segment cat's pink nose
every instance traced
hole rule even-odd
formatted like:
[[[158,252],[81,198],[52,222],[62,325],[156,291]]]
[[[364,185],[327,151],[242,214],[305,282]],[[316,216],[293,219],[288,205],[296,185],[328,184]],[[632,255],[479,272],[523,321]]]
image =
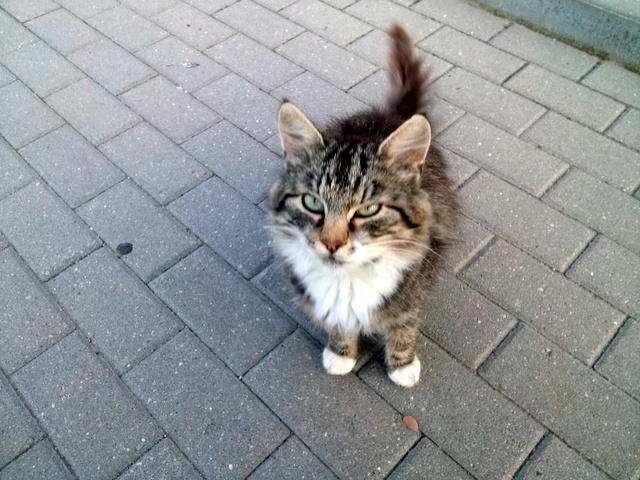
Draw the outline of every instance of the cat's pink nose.
[[[338,248],[343,245],[343,243],[336,241],[323,241],[324,244],[331,254],[336,252]]]

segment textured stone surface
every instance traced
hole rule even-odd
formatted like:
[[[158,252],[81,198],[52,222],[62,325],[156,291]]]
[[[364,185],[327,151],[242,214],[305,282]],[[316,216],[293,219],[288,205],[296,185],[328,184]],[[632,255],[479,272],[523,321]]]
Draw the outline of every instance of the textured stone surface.
[[[640,317],[640,267],[640,256],[632,254],[627,250],[605,237],[601,235],[580,257],[567,272],[567,276],[599,296],[605,299],[624,312]]]
[[[457,464],[431,441],[425,437],[414,447],[400,464],[396,468],[388,478],[394,480],[416,478],[427,478],[435,480],[471,480],[473,477]]]
[[[172,441],[168,439],[164,439],[150,450],[135,463],[128,468],[123,474],[118,477],[118,480],[143,480],[149,478],[160,476],[167,479],[202,480],[202,477]]]
[[[29,480],[45,479],[49,480],[71,480],[75,478],[48,440],[43,440],[35,445],[0,472],[0,480],[8,480],[12,479]]]
[[[263,301],[259,294],[225,263],[205,247],[198,250],[151,283],[151,287],[192,330],[206,344],[239,376],[245,372],[293,331],[293,324],[276,308]],[[188,291],[183,290],[183,285],[191,285]]]
[[[521,133],[541,116],[546,111],[543,107],[525,98],[460,68],[454,68],[441,77],[433,84],[432,91],[441,97],[468,112],[480,117],[496,126],[516,135]]]
[[[170,215],[129,180],[120,183],[81,207],[77,212],[101,237],[114,251],[121,243],[130,243],[133,247],[133,251],[121,258],[143,281],[147,282],[167,269],[196,248],[200,243],[196,237],[188,231]]]
[[[141,118],[96,83],[89,79],[84,79],[48,97],[47,102],[53,108],[79,132],[95,145],[98,145],[140,122]]]
[[[321,347],[298,330],[248,373],[244,378],[249,386],[293,431],[326,464],[340,477],[347,475],[361,478],[374,472],[378,475],[385,475],[390,469],[390,463],[398,462],[417,439],[419,434],[405,429],[397,412],[368,389],[353,374],[343,377],[328,376],[321,367]],[[323,428],[317,429],[312,426],[322,421]],[[382,458],[392,458],[395,462],[387,462]],[[286,376],[281,375],[282,370],[289,372]]]
[[[640,127],[640,110],[629,109],[621,117],[607,132],[608,135],[613,138],[636,150],[640,151],[640,136],[637,135],[637,132]]]
[[[461,275],[462,279],[572,354],[589,365],[593,363],[613,336],[624,320],[624,315],[603,301],[593,296],[558,273],[550,270],[530,257],[503,241],[497,241],[486,250]]]
[[[146,123],[142,123],[100,146],[100,150],[114,163],[157,201],[164,205],[184,194],[202,181],[211,176],[211,172],[162,134]]]
[[[110,163],[100,152],[73,129],[68,126],[64,126],[33,142],[20,150],[20,153],[27,161],[72,208],[79,206],[124,178],[124,174]]]
[[[584,455],[612,476],[619,478],[632,478],[638,471],[640,456],[640,447],[635,440],[640,434],[640,405],[601,377],[592,375],[591,370],[530,329],[522,327],[482,368],[481,375],[499,390],[511,398],[555,432],[571,447]]]
[[[621,388],[625,390],[637,398],[640,398],[640,351],[637,347],[640,341],[640,323],[634,319],[629,319],[619,332],[595,366],[596,370]]]
[[[562,271],[566,270],[594,236],[594,232],[572,219],[544,204],[511,185],[486,172],[481,171],[466,183],[459,191],[459,196],[464,209],[471,217],[553,268]]]
[[[422,431],[446,453],[457,459],[459,464],[475,477],[492,478],[512,475],[544,433],[543,429],[537,422],[430,341],[420,336],[418,352],[423,366],[420,383],[412,389],[398,389],[387,377],[379,361],[371,362],[363,368],[359,375],[374,390],[404,415],[410,415],[416,418]]]
[[[54,48],[64,55],[68,54],[75,50],[100,39],[100,34],[81,20],[73,15],[65,9],[58,9],[36,18],[26,23],[26,26]]]
[[[41,280],[46,280],[97,248],[100,244],[98,239],[71,209],[41,182],[34,182],[0,202],[0,228],[18,252]]]
[[[75,328],[68,316],[36,279],[12,249],[6,249],[0,252],[0,304],[4,305],[0,313],[0,365],[6,374],[11,374],[41,353]]]
[[[602,63],[585,77],[582,81],[582,83],[594,89],[602,92],[620,101],[636,108],[640,108],[640,79],[638,75],[626,70],[620,66],[610,61]]]
[[[120,262],[114,255],[104,248],[95,252],[49,282],[50,289],[75,321],[80,326],[90,339],[104,354],[118,373],[122,373],[137,363],[175,334],[182,325],[170,311],[133,275]]]
[[[0,199],[25,186],[37,178],[36,174],[13,148],[7,142],[0,138]]]
[[[149,414],[123,387],[116,375],[107,367],[78,334],[74,333],[66,337],[12,377],[20,393],[37,415],[39,421],[65,459],[80,477],[111,478],[125,468],[150,446],[161,437],[162,433]]]
[[[142,363],[124,376],[124,381],[140,399],[178,446],[207,478],[217,478],[231,474],[235,477],[245,477],[267,457],[288,436],[288,429],[188,330],[184,330]]]
[[[523,134],[523,138],[556,156],[629,193],[633,192],[640,184],[640,154],[596,133],[592,130],[554,113],[549,113]]]
[[[270,257],[270,241],[264,228],[266,220],[263,212],[218,178],[213,177],[169,205],[168,209],[181,221],[241,273],[246,277],[251,277],[264,268]]]

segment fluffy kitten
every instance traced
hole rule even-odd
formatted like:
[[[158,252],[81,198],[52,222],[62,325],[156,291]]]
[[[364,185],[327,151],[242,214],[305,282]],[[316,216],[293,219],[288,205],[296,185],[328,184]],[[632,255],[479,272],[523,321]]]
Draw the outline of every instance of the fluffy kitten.
[[[381,334],[385,342],[385,361],[391,381],[409,388],[419,380],[420,364],[415,352],[415,340],[426,296],[435,276],[443,249],[448,241],[454,220],[455,203],[443,160],[431,143],[430,123],[422,113],[426,77],[409,36],[400,26],[394,25],[389,32],[392,46],[390,60],[392,90],[385,106],[333,121],[322,132],[292,103],[284,102],[278,114],[278,125],[285,158],[285,170],[270,191],[271,223],[276,253],[307,314],[329,333],[328,343],[323,353],[323,364],[328,373],[341,375],[350,372],[356,363],[359,334]]]

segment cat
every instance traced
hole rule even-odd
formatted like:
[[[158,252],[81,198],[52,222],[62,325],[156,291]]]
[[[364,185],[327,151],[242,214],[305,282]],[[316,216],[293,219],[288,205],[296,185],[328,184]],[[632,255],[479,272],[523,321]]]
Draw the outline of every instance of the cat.
[[[430,124],[423,112],[427,77],[409,35],[400,25],[393,25],[388,33],[391,41],[390,67],[391,91],[384,107],[370,109],[345,118],[333,119],[322,132],[293,104],[285,100],[278,111],[278,126],[286,168],[270,190],[270,224],[275,252],[306,314],[329,334],[322,356],[323,366],[329,374],[342,375],[351,372],[357,361],[359,336],[378,334],[385,340],[384,357],[389,377],[397,386],[412,387],[419,381],[421,365],[416,355],[416,338],[427,295],[436,275],[443,251],[450,242],[455,222],[456,203],[442,156],[432,144]]]

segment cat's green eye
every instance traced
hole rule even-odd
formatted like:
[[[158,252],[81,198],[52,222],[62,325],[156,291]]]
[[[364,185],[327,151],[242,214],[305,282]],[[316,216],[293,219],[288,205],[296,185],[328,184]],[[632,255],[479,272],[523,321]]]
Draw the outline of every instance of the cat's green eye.
[[[310,211],[314,213],[318,213],[319,214],[324,212],[324,206],[322,202],[316,197],[310,194],[304,194],[302,198],[303,205]]]
[[[378,204],[369,204],[371,205],[367,205],[360,208],[356,211],[356,215],[360,217],[370,217],[376,214],[380,211],[382,205]]]

